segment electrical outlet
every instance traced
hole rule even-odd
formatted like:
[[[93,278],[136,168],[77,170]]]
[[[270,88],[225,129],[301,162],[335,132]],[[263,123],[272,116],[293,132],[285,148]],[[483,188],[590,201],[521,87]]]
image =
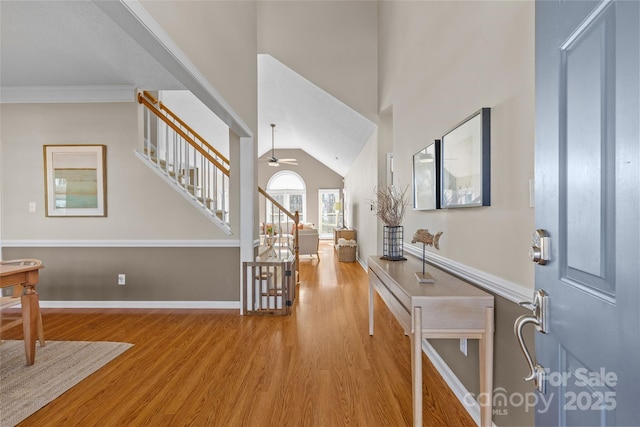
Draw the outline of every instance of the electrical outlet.
[[[28,209],[30,213],[35,213],[36,211],[36,202],[29,202]]]
[[[467,338],[460,338],[460,350],[466,357],[467,355]]]
[[[125,285],[126,281],[126,275],[124,274],[118,274],[118,285]]]

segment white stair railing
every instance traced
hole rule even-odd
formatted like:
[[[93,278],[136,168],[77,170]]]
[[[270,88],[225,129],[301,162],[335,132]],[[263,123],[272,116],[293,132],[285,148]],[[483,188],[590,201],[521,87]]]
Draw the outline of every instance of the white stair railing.
[[[229,223],[229,161],[168,108],[147,92],[138,94],[138,101],[146,107],[144,111],[144,144],[143,153],[136,154],[174,186],[177,190],[226,231],[230,232]]]

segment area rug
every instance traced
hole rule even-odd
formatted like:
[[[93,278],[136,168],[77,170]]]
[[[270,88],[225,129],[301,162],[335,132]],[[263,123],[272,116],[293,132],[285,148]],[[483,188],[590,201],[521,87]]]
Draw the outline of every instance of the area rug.
[[[112,342],[54,341],[48,341],[44,347],[37,345],[34,365],[26,367],[25,362],[24,341],[3,341],[0,345],[0,426],[5,427],[14,426],[87,377],[128,349],[133,344]]]

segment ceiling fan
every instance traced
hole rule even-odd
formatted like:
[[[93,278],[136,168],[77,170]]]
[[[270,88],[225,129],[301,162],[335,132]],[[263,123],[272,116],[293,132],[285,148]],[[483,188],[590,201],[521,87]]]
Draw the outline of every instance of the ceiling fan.
[[[271,124],[272,130],[272,144],[271,155],[267,160],[269,165],[272,166],[276,167],[280,165],[281,164],[298,165],[297,160],[295,159],[279,159],[275,157],[274,148],[274,140],[275,124]]]

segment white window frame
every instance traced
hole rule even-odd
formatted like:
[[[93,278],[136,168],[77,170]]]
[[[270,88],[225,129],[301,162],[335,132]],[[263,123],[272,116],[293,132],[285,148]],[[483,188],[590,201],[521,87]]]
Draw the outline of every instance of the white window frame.
[[[300,214],[299,221],[304,223],[306,216],[307,207],[306,200],[306,184],[303,178],[295,172],[290,170],[282,170],[273,174],[268,181],[266,190],[268,194],[275,198],[279,195],[284,195],[283,199],[282,206],[292,213],[296,213],[290,209],[290,204],[289,199],[291,195],[302,195],[302,206],[303,210]],[[272,189],[271,186],[274,181],[284,175],[291,175],[301,182],[303,189],[294,188],[296,189]],[[271,208],[271,202],[267,199],[265,209],[267,222],[277,222],[270,216]]]

